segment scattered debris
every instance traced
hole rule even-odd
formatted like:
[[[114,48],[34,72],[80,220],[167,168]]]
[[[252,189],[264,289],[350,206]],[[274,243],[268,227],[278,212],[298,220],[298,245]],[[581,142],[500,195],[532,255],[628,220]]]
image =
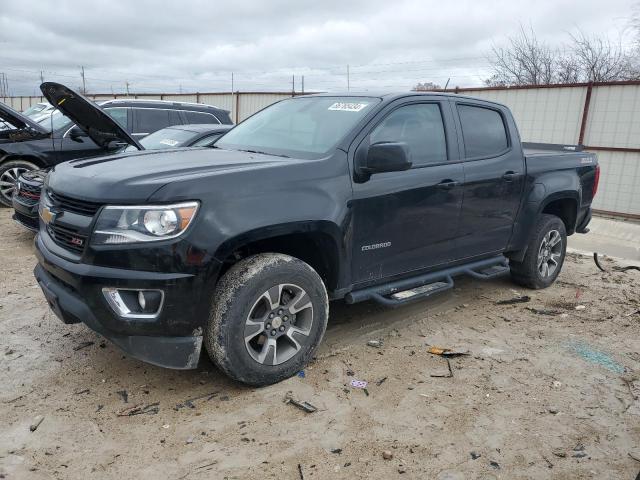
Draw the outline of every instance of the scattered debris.
[[[448,369],[448,373],[436,374],[432,374],[429,376],[436,378],[449,378],[453,377],[453,372],[451,367],[450,360],[447,358],[446,360]]]
[[[402,464],[398,466],[398,473],[401,474],[406,473],[406,469],[404,465],[403,466]]]
[[[305,372],[306,371],[302,370],[298,372],[297,375],[300,378],[305,378],[306,376]]]
[[[549,309],[542,309],[531,307],[527,307],[528,310],[536,314],[541,315],[555,316],[555,315],[562,313],[557,310]]]
[[[330,449],[330,453],[335,454],[341,454],[342,452],[342,448],[336,448],[331,450]]]
[[[351,379],[350,385],[355,388],[366,389],[368,383],[367,381],[363,381],[354,379],[352,381]]]
[[[624,366],[615,361],[612,357],[605,353],[594,349],[584,342],[574,342],[565,345],[575,353],[584,359],[592,363],[603,367],[615,373],[620,374],[624,373]]]
[[[128,403],[128,394],[127,390],[123,390],[115,392],[119,395],[120,395],[124,402],[124,403]]]
[[[481,454],[478,453],[474,451],[473,451],[469,453],[471,454],[470,455],[473,460],[475,460],[481,457]]]
[[[386,450],[382,452],[382,455],[383,459],[388,460],[389,460],[393,459],[393,454],[391,451],[387,450]]]
[[[40,425],[43,421],[45,416],[39,415],[35,417],[32,423],[29,428],[31,432],[33,432],[37,430]]]
[[[546,462],[549,469],[553,468],[554,465],[546,456],[542,455],[542,457],[545,461]]]
[[[585,310],[586,308],[586,306],[584,305],[577,305],[573,308],[575,308],[575,310]]]
[[[560,458],[566,458],[567,455],[565,451],[558,449],[554,449],[552,452],[553,455]]]
[[[376,382],[376,384],[377,386],[381,386],[387,379],[389,377],[384,377],[382,378]]]
[[[301,464],[298,464],[298,469],[300,480],[304,480],[304,476],[303,469]]]
[[[600,264],[597,252],[594,252],[593,256],[595,264],[596,264],[597,268],[601,270],[602,272],[606,272],[607,270]]]
[[[103,404],[99,404],[98,403],[97,408],[95,412],[96,413],[100,412],[104,407],[104,405]]]
[[[91,341],[85,341],[87,342],[83,342],[72,349],[75,351],[78,351],[85,348],[90,347],[88,346],[94,345],[95,342]]]
[[[187,444],[192,444],[194,442],[194,438],[195,437],[191,436],[187,438],[185,442]]]
[[[381,348],[383,345],[383,340],[369,340],[367,343],[368,346],[376,348]]]
[[[559,410],[555,407],[550,407],[548,410],[549,413],[554,414],[554,415],[559,413]]]
[[[467,350],[455,350],[455,349],[433,346],[429,348],[428,353],[441,356],[452,357],[470,355],[470,352]]]
[[[489,464],[491,467],[497,470],[501,468],[498,462],[494,461],[490,461]]]
[[[158,402],[147,405],[140,404],[130,407],[126,408],[118,412],[117,411],[117,416],[131,416],[145,414],[159,414],[159,402]]]
[[[634,460],[640,462],[640,453],[637,454],[635,453],[628,452],[628,456]]]
[[[314,406],[308,402],[304,401],[299,401],[293,398],[290,391],[285,397],[284,403],[291,404],[307,413],[313,413],[317,411],[317,407]]]
[[[86,393],[90,393],[90,389],[87,388],[85,389],[74,392],[75,395],[85,394]]]
[[[552,384],[553,387],[556,388],[560,388],[562,385],[562,383],[558,381],[554,381]]]
[[[639,266],[631,265],[630,265],[622,267],[616,266],[612,268],[613,271],[622,272],[626,272],[631,270],[635,270],[640,271],[640,267]],[[607,269],[606,269],[600,264],[598,254],[597,252],[594,252],[594,261],[596,265],[601,271],[606,272],[607,272]]]
[[[531,299],[530,297],[525,295],[526,296],[520,296],[505,300],[501,300],[494,303],[497,305],[508,305],[520,303],[526,303],[530,301]]]
[[[177,411],[183,408],[187,407],[192,409],[196,409],[195,401],[205,399],[209,401],[216,396],[220,392],[212,392],[196,397],[190,398],[186,400],[182,403],[177,404],[173,409]]]

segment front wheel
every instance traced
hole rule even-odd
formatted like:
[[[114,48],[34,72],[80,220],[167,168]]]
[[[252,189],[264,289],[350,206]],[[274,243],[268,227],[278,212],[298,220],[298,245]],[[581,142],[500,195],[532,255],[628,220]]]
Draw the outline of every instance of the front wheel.
[[[561,270],[565,257],[567,245],[567,238],[566,229],[563,221],[554,215],[542,214],[539,219],[527,248],[527,252],[522,262],[510,261],[511,277],[514,282],[520,285],[535,289],[541,289],[550,286],[557,278]]]
[[[28,161],[22,160],[10,160],[0,164],[0,203],[5,206],[12,207],[12,197],[19,177],[25,172],[38,169],[36,165]]]
[[[328,298],[324,284],[314,269],[300,260],[283,254],[268,253],[253,256],[239,262],[226,272],[217,286],[209,319],[205,332],[205,344],[209,355],[218,368],[237,381],[254,386],[269,385],[290,377],[302,369],[312,357],[325,332],[328,318]]]

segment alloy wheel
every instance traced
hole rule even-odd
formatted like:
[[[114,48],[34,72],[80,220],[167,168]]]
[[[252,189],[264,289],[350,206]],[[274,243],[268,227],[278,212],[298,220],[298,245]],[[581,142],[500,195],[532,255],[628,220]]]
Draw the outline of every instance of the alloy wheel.
[[[539,250],[537,267],[541,277],[546,278],[553,276],[559,266],[559,262],[562,255],[562,238],[560,234],[557,230],[550,230],[544,237]]]
[[[292,284],[279,284],[269,289],[260,296],[253,305],[245,321],[244,336],[245,345],[248,352],[256,362],[266,365],[280,365],[295,356],[309,341],[309,336],[313,323],[313,306],[309,295],[299,286]]]
[[[10,202],[12,198],[19,176],[30,169],[23,167],[14,167],[6,170],[0,175],[0,194],[6,199]]]

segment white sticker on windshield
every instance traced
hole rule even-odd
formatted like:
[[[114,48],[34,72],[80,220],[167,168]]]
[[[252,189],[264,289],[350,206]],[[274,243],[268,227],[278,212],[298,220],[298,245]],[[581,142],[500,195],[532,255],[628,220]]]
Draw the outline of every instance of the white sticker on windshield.
[[[175,140],[169,139],[164,139],[159,142],[161,144],[162,144],[170,146],[170,147],[174,147],[179,144],[179,142]]]
[[[336,102],[328,108],[328,110],[337,111],[341,111],[358,112],[365,108],[369,103],[356,103]]]

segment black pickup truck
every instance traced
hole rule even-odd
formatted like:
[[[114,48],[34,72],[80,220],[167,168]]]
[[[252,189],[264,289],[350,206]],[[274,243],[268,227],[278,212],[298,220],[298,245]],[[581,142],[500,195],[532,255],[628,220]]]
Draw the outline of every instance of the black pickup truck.
[[[465,274],[485,280],[509,272],[515,283],[532,288],[546,288],[554,282],[564,262],[567,235],[587,230],[600,173],[596,157],[575,147],[523,149],[514,119],[506,106],[460,95],[405,93],[381,95],[329,94],[298,97],[282,101],[255,114],[218,140],[213,148],[166,151],[152,151],[67,162],[56,166],[47,178],[40,206],[41,227],[36,240],[38,262],[34,273],[53,311],[66,323],[83,322],[138,359],[166,367],[184,369],[197,367],[203,342],[213,362],[230,377],[253,386],[271,384],[297,373],[311,358],[324,334],[329,314],[329,300],[343,299],[348,303],[372,300],[394,307],[452,288],[454,276]],[[51,87],[44,95],[72,119],[87,106],[83,97],[68,89]],[[120,141],[135,143],[122,131]]]

